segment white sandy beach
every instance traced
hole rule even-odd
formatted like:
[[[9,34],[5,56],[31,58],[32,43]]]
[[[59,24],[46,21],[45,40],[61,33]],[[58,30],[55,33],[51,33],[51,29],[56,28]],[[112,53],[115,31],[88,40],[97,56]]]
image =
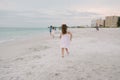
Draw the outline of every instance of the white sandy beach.
[[[69,30],[73,33],[73,38],[71,42],[70,49],[70,53],[68,56],[66,53],[64,58],[61,57],[60,47],[59,42],[60,44],[59,34],[55,34],[55,39],[53,39],[48,35],[50,34],[40,37],[42,36],[35,36],[32,38],[21,40],[13,41],[5,43],[1,43],[0,46],[0,80],[120,80],[120,28],[103,28],[99,30],[101,31],[96,31],[96,29],[92,28],[78,28]]]

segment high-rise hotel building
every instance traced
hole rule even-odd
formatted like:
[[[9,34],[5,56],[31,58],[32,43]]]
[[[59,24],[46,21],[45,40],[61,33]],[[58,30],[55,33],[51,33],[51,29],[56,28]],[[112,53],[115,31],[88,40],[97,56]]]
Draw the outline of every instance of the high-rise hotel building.
[[[104,19],[100,19],[92,20],[91,25],[93,27],[97,26],[102,27],[106,27],[113,28],[120,27],[120,16],[107,16],[106,16],[104,21]]]
[[[120,16],[107,16],[105,19],[105,27],[110,27],[115,28],[120,26]]]

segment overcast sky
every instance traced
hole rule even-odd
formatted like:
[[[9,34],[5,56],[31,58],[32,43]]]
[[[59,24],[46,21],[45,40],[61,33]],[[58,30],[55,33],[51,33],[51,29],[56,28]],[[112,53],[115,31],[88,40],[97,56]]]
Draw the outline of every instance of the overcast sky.
[[[91,21],[92,19],[105,18],[105,16],[109,16],[113,15],[120,16],[120,0],[0,0],[0,27],[47,27],[50,25],[59,26],[64,23],[65,23],[70,26],[77,25],[91,25]]]

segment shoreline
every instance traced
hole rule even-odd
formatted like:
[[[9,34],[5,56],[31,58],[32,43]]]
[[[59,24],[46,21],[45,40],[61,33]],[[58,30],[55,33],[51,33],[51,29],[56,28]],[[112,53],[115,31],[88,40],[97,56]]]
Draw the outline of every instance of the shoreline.
[[[25,37],[13,40],[1,43],[0,44],[0,51],[1,55],[0,53],[0,58],[3,58],[1,57],[3,53],[4,56],[3,59],[5,58],[8,59],[5,57],[9,57],[12,58],[9,56],[12,56],[12,54],[9,54],[9,53],[13,53],[13,56],[16,55],[14,56],[18,56],[18,55],[23,53],[24,52],[25,54],[26,50],[25,50],[26,48],[29,52],[29,48],[31,48],[38,45],[39,43],[40,45],[42,41],[49,39],[49,34],[47,33],[41,33],[43,34],[39,34]],[[6,50],[7,48],[7,52]],[[8,54],[8,56],[6,55]]]
[[[21,39],[25,39],[27,36],[27,38],[38,35],[42,35],[43,33],[43,35],[48,33],[50,31],[46,28],[22,28],[18,27],[20,28],[15,27],[17,28],[13,27],[8,28],[10,27],[1,28],[0,26],[0,43],[4,43],[8,41],[9,43],[9,41],[13,41]]]

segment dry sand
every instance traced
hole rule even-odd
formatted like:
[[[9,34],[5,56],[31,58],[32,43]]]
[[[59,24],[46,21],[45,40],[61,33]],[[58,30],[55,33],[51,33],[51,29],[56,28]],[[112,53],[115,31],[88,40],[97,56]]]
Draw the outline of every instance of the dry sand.
[[[14,41],[0,44],[0,80],[120,80],[120,28],[104,28],[99,30],[101,31],[97,31],[93,28],[81,28],[76,29],[70,29],[70,30],[73,34],[73,38],[71,42],[70,49],[70,53],[68,56],[66,53],[64,58],[61,57],[60,47],[59,44],[60,40],[58,35],[60,34],[56,34],[54,39],[52,39],[49,35],[43,36],[37,36],[27,39]]]

